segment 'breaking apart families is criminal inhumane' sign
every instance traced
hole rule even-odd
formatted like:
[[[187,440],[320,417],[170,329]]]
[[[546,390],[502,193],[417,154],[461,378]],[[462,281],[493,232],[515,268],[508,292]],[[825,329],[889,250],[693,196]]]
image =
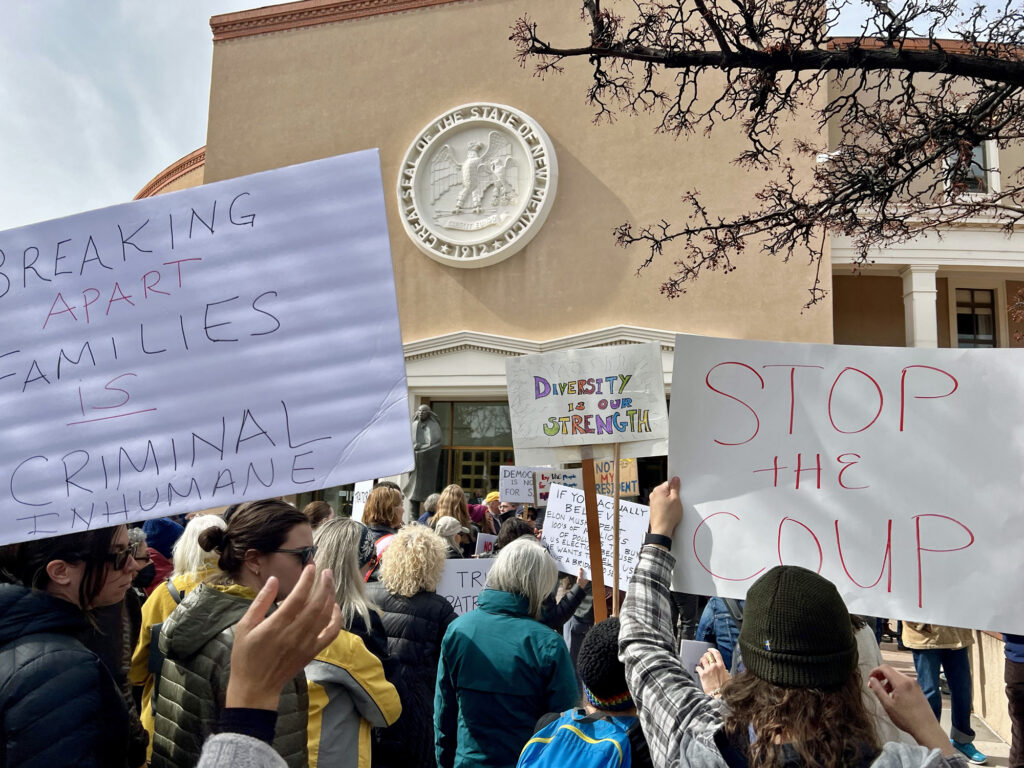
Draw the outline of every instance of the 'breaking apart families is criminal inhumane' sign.
[[[0,307],[4,320],[0,358],[0,544],[325,487],[407,471],[412,465],[405,374],[377,150],[371,150],[229,180],[0,233]]]
[[[510,414],[517,465],[561,464],[613,455],[613,444],[620,443],[622,457],[662,455],[667,451],[668,424],[660,344],[654,343],[560,351],[510,358],[506,362]]]
[[[559,571],[574,574],[582,567],[586,577],[590,578],[591,572],[584,491],[553,484],[549,497],[542,533],[542,538],[559,565]],[[649,522],[649,507],[620,499],[620,550],[619,571],[621,588],[625,588],[631,579]],[[603,568],[607,585],[613,581],[613,498],[601,495],[597,497]]]
[[[1024,359],[1020,350],[964,350],[836,346],[745,341],[678,336],[673,374],[670,473],[681,476],[684,517],[675,537],[676,590],[741,598],[755,578],[780,562],[813,568],[838,586],[851,612],[1024,634],[1020,597],[1024,589],[1024,560],[1019,556],[1024,474]]]

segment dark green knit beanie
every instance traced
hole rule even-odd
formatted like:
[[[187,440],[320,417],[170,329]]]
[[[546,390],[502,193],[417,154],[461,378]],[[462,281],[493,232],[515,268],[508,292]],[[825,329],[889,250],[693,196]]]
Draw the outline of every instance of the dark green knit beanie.
[[[856,643],[849,614],[834,584],[812,571],[798,566],[775,566],[749,588],[744,609],[743,621],[738,641],[745,666],[760,679],[787,688],[835,689],[844,684],[857,663]]]

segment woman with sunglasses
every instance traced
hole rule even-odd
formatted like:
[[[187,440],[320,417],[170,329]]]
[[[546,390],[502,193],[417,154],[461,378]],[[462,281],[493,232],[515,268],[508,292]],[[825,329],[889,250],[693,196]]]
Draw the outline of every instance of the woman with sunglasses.
[[[109,667],[80,642],[95,628],[89,612],[121,603],[138,568],[130,549],[127,529],[123,525],[5,546],[0,553],[0,682],[3,734],[2,763],[6,768],[55,765],[136,767],[145,763],[145,753],[129,755],[129,713]]]
[[[197,538],[202,549],[218,553],[217,569],[207,581],[188,593],[162,625],[158,643],[164,658],[159,689],[154,700],[155,730],[151,765],[155,768],[193,766],[198,762],[204,740],[214,731],[224,706],[235,626],[271,575],[278,581],[277,600],[286,598],[297,583],[306,564],[312,562],[316,551],[308,519],[294,506],[274,499],[241,504],[232,515],[225,529],[207,527]],[[306,741],[308,699],[305,677],[300,673],[282,690],[273,746],[289,766],[298,768],[308,765]]]

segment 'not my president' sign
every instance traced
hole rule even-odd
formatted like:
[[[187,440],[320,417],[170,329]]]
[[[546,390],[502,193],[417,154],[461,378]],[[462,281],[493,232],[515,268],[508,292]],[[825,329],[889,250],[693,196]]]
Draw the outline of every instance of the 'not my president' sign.
[[[756,578],[780,562],[814,569],[837,585],[851,612],[1024,634],[1024,561],[1019,554],[1024,524],[1024,359],[1020,350],[969,350],[884,348],[775,343],[678,336],[673,374],[670,473],[681,476],[684,518],[675,535],[676,588],[686,592],[741,597]]]
[[[406,387],[378,153],[372,150],[225,181],[0,233],[0,308],[4,328],[0,343],[0,543],[77,531],[399,473],[412,467]]]

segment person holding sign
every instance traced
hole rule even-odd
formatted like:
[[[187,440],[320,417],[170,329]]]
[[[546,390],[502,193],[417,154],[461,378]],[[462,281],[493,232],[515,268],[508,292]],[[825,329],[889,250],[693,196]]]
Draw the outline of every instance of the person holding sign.
[[[2,553],[0,584],[0,682],[3,731],[2,764],[7,768],[37,766],[72,765],[90,768],[134,768],[145,764],[145,751],[129,755],[129,713],[114,678],[97,655],[87,649],[78,639],[90,632],[89,610],[119,604],[130,586],[138,567],[130,549],[128,531],[124,525],[4,546]]]
[[[776,766],[815,766],[819,768],[964,768],[965,763],[947,740],[917,683],[885,664],[871,671],[869,686],[895,724],[915,738],[920,747],[894,742],[880,744],[871,717],[864,705],[852,624],[846,607],[834,585],[813,571],[794,566],[776,566],[764,574],[748,590],[739,642],[747,670],[721,687],[719,698],[706,695],[683,668],[674,639],[669,586],[673,567],[672,536],[682,517],[678,477],[651,492],[650,533],[644,546],[621,613],[620,654],[655,766],[689,766],[700,768],[772,768]]]
[[[316,551],[308,519],[292,505],[275,499],[241,504],[231,517],[226,529],[206,528],[198,538],[203,549],[219,551],[217,575],[188,594],[163,624],[158,644],[164,655],[159,693],[154,703],[155,727],[152,762],[153,768],[181,768],[197,764],[204,739],[213,731],[224,706],[236,623],[243,617],[255,597],[273,575],[278,581],[277,598],[284,600],[298,582],[306,565],[312,562]],[[302,768],[308,764],[307,741],[307,685],[301,671],[289,682],[281,696],[274,747],[291,768]]]

